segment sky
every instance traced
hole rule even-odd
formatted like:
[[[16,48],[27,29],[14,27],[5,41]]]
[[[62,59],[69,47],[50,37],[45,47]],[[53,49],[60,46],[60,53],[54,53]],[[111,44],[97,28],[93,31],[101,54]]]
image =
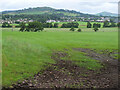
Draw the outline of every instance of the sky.
[[[0,0],[0,13],[1,11],[10,10],[16,10],[32,7],[43,7],[45,6],[54,8],[59,9],[64,9],[75,10],[80,12],[85,13],[93,14],[106,11],[106,12],[117,13],[118,13],[118,4],[119,0]]]

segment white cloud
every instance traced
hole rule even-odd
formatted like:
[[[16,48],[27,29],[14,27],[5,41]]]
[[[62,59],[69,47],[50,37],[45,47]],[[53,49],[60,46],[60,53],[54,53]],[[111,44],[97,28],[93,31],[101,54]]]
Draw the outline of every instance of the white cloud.
[[[0,2],[0,9],[1,9],[0,11],[7,10],[13,10],[26,8],[31,7],[39,7],[46,6],[56,8],[71,9],[87,13],[95,13],[103,11],[108,11],[112,12],[117,13],[117,7],[118,9],[117,2],[120,0],[114,0],[114,3],[113,0],[90,0],[92,1],[88,0],[3,0],[1,1]]]

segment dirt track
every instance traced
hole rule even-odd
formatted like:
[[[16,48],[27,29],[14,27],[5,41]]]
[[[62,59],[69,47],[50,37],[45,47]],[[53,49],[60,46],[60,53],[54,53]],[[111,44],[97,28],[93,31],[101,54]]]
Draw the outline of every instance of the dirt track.
[[[62,60],[61,57],[66,57],[68,56],[67,53],[62,52],[58,51],[59,52],[54,52],[52,56],[50,57],[56,61],[56,64],[53,64],[43,72],[43,74],[38,73],[38,74],[35,75],[33,79],[24,80],[22,83],[18,83],[17,85],[13,85],[14,88],[117,88],[118,86],[118,67],[117,60],[116,60],[109,56],[105,54],[99,54],[89,49],[74,48],[74,50],[87,53],[87,56],[91,57],[97,60],[99,60],[106,65],[106,68],[102,68],[99,73],[96,73],[96,71],[88,70],[84,69],[86,68],[81,68],[73,63],[73,61],[67,60]]]

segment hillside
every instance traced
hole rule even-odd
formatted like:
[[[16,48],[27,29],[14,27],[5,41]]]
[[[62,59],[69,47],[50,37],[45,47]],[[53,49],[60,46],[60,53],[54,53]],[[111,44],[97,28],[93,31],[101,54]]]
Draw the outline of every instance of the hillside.
[[[95,15],[85,14],[72,10],[68,10],[60,9],[56,9],[49,7],[37,7],[35,8],[31,8],[19,10],[11,11],[4,11],[1,13],[5,14],[14,15],[27,14],[31,15],[38,14],[62,14],[66,16],[87,16],[85,17],[89,16],[93,16]]]
[[[3,11],[3,14],[11,14],[9,15],[13,14],[17,15],[18,14],[37,14],[50,13],[54,11],[55,10],[49,7],[38,7],[36,8],[31,8],[19,10],[11,11]]]
[[[102,13],[98,13],[95,15],[102,16],[112,16],[117,17],[118,15],[114,13],[106,12],[100,12]]]

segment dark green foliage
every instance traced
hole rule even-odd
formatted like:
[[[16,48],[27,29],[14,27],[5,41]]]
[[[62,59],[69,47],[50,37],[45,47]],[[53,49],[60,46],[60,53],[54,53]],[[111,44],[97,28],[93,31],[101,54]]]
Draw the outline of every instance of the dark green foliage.
[[[74,27],[71,27],[70,31],[75,31]]]
[[[27,27],[31,30],[29,31],[35,32],[40,31],[44,30],[43,29],[42,23],[38,22],[39,21],[35,21],[33,22],[29,22]]]
[[[58,23],[54,23],[54,28],[58,28]]]
[[[116,27],[117,25],[113,22],[112,21],[110,27]]]
[[[53,24],[51,23],[49,23],[51,29],[53,26]]]
[[[16,24],[20,24],[20,22],[19,21],[15,21]]]
[[[120,22],[116,25],[119,27],[120,27]]]
[[[3,29],[4,28],[8,28],[12,27],[9,23],[5,22],[2,24]]]
[[[110,24],[109,21],[105,20],[107,21],[104,21],[104,23],[103,27],[110,27],[109,24]]]
[[[74,22],[70,23],[64,24],[66,23],[62,24],[61,28],[70,28],[75,27],[73,28],[78,28],[79,24],[80,23]]]
[[[87,24],[87,28],[91,28],[92,26],[92,25],[89,21]]]
[[[25,30],[25,31],[30,32],[30,30],[27,26]]]
[[[9,23],[4,22],[2,25],[2,27],[7,27],[5,26]]]
[[[20,25],[20,30],[19,31],[23,32],[24,31],[26,26],[25,27],[25,23],[21,22],[23,23],[20,23],[19,27]]]
[[[94,27],[94,31],[97,32],[99,30],[98,27]]]
[[[26,17],[27,20],[31,20],[31,19],[35,21],[40,21],[38,22],[44,23],[48,20],[60,20],[60,16],[62,15],[56,14],[20,14],[16,15],[3,15],[2,18],[3,20],[7,19],[5,18],[15,20],[21,19],[25,19]]]
[[[21,27],[20,31],[24,32],[23,31],[31,32],[29,31],[33,32],[42,31],[44,30],[42,23],[38,22],[39,21],[35,21],[33,22],[29,22],[27,27],[26,25],[25,27],[25,23],[21,23],[20,25]]]
[[[45,28],[49,28],[49,23],[43,23],[43,27]]]
[[[62,28],[67,28],[67,24],[65,24],[63,23],[61,27]]]
[[[43,27],[46,28],[50,28],[54,27],[52,23],[43,23]]]
[[[101,26],[101,24],[98,24],[94,23],[93,26],[93,28],[97,27],[100,28]]]
[[[23,32],[25,30],[22,28],[21,27],[19,31]]]
[[[113,23],[113,20],[110,20],[110,22],[106,20],[104,23],[103,27],[116,27],[117,26],[114,21]]]
[[[79,28],[78,31],[79,32],[83,31]]]

